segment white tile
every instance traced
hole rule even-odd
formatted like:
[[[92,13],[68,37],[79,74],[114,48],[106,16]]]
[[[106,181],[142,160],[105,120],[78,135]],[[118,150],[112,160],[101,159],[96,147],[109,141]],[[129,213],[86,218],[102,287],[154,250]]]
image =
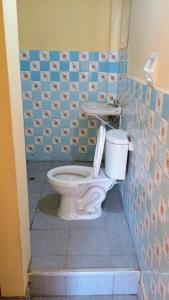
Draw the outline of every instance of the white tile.
[[[113,276],[109,275],[105,276],[101,276],[100,275],[96,276],[71,276],[66,278],[66,294],[69,295],[110,295],[112,294],[113,286]]]
[[[140,275],[139,272],[135,272],[135,274],[131,274],[130,272],[126,272],[126,274],[123,274],[119,272],[119,275],[118,273],[114,275],[114,281],[113,294],[137,294],[139,279],[140,279]]]
[[[37,277],[33,277],[30,279],[31,283],[30,287],[31,289],[31,295],[34,296],[56,296],[60,296],[65,295],[65,279],[64,277],[52,276],[35,276]]]

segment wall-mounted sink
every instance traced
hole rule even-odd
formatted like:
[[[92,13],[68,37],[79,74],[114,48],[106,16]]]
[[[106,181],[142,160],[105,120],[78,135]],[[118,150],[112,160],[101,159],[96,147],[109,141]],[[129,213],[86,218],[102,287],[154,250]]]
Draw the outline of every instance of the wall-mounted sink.
[[[96,116],[100,116],[100,117],[120,115],[121,113],[121,106],[119,105],[116,107],[112,106],[112,104],[103,103],[99,103],[87,102],[88,103],[84,103],[82,107],[83,111],[89,115]]]

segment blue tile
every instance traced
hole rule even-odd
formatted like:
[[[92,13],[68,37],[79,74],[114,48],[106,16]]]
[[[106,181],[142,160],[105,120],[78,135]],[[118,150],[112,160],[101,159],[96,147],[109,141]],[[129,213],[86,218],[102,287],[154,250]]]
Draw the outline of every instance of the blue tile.
[[[24,80],[26,81],[22,81],[22,90],[25,91],[31,91],[32,89],[32,85],[31,80]]]
[[[79,71],[83,72],[87,72],[89,69],[89,63],[85,61],[86,62],[81,62],[80,60],[79,65]]]
[[[52,128],[52,134],[53,136],[57,136],[60,137],[61,135],[61,129],[59,128]]]
[[[34,144],[34,137],[32,136],[25,136],[25,143],[28,144]]]
[[[40,70],[43,71],[49,71],[50,69],[50,65],[48,61],[40,61]]]
[[[60,64],[60,70],[63,71],[69,71],[69,63],[65,61],[61,61]]]
[[[77,128],[70,128],[70,136],[79,136],[79,129]]]
[[[20,67],[21,71],[30,71],[30,62],[28,61],[21,60],[20,63]]]
[[[88,95],[88,100],[91,101],[97,101],[98,95],[97,97],[97,92],[89,92]]]
[[[61,116],[60,111],[56,110],[52,110],[52,118],[60,118],[60,114]]]
[[[151,99],[150,108],[155,111],[156,105],[157,91],[156,92],[153,88],[151,95]]]
[[[53,152],[59,152],[57,153],[61,152],[61,145],[57,144],[53,144]]]
[[[98,71],[101,72],[107,72],[108,70],[108,62],[99,62],[98,65]],[[110,69],[109,71],[111,72]]]
[[[40,72],[38,71],[31,71],[31,80],[34,81],[40,81]]]
[[[108,85],[107,81],[101,81],[103,82],[98,82],[98,91],[101,92],[107,92],[108,86]]]
[[[41,128],[35,127],[34,130],[34,134],[35,136],[39,136],[43,135],[43,128]]]
[[[50,81],[41,81],[41,90],[44,91],[50,91]]]
[[[43,119],[43,127],[46,128],[51,128],[52,126],[52,120],[50,119]]]
[[[75,51],[71,51],[69,55],[70,61],[78,61],[79,59],[79,52]]]
[[[42,101],[42,109],[46,110],[47,109],[51,109],[51,106],[50,101],[44,101],[46,100]]]
[[[74,110],[70,111],[70,119],[75,119],[79,117],[79,111],[77,110],[72,111]]]
[[[24,119],[24,124],[26,129],[27,127],[30,128],[28,127],[33,127],[33,119]]]
[[[59,81],[60,79],[60,73],[58,72],[53,72],[53,71],[49,74],[51,74],[50,77],[51,77],[51,81]]]
[[[169,94],[164,94],[163,97],[163,103],[162,114],[165,119],[169,121]]]
[[[43,138],[44,144],[51,144],[52,142],[52,137],[50,136],[44,136]]]
[[[71,101],[78,100],[79,100],[79,92],[71,92],[69,93],[70,99]]]
[[[119,63],[117,62],[109,62],[108,71],[111,73],[119,73],[120,69],[119,71]]]
[[[87,145],[87,137],[79,137],[79,145]]]
[[[33,105],[32,106],[32,101],[28,100],[25,100],[23,103],[23,108],[26,109],[32,109]]]
[[[108,92],[111,93],[117,93],[118,91],[118,84],[108,83]]]
[[[61,101],[61,110],[69,110],[69,101]]]
[[[69,82],[60,82],[60,91],[68,92],[69,90]]]
[[[68,136],[62,136],[61,139],[62,144],[69,145],[70,143],[70,137]]]
[[[50,51],[49,54],[50,60],[55,61],[59,61],[59,51]]]
[[[60,100],[60,94],[57,90],[56,92],[51,92],[51,100],[54,100],[52,101],[56,100]]]
[[[42,110],[33,110],[33,118],[37,119],[35,118],[41,118],[42,116]]]
[[[70,126],[70,120],[68,119],[61,119],[61,127],[65,128],[69,128]]]
[[[41,92],[39,91],[32,91],[32,99],[35,100],[41,100]]]
[[[78,82],[79,80],[79,72],[70,72],[69,75],[69,80],[73,82]]]
[[[98,61],[99,59],[99,52],[89,52],[89,60],[92,61]]]
[[[98,72],[89,72],[89,81],[94,82],[98,81]]]
[[[29,50],[30,60],[35,61],[41,60],[40,59],[40,52],[37,50],[31,50],[30,52]]]
[[[88,81],[86,82],[79,82],[79,91],[82,92],[88,92]]]

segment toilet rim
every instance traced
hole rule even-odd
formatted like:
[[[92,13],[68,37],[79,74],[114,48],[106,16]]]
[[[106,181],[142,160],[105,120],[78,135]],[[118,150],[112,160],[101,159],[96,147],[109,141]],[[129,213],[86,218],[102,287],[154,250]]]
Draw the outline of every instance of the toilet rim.
[[[100,176],[96,178],[96,177],[93,176],[93,167],[77,165],[70,165],[68,166],[62,166],[54,168],[49,171],[48,170],[47,176],[51,183],[55,184],[56,182],[61,185],[65,186],[65,183],[66,181],[66,185],[71,186],[79,184],[90,183],[94,181],[101,181],[105,180],[106,181],[111,179],[107,177],[102,169],[100,171]],[[63,173],[71,174],[72,173],[86,176],[83,178],[77,178],[72,181],[68,181],[62,178],[55,178],[54,175],[56,174],[60,174]]]

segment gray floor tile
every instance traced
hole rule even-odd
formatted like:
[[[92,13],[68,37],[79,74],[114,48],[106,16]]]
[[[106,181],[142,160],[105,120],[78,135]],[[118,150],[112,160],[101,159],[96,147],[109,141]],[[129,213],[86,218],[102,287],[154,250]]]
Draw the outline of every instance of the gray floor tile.
[[[64,229],[58,229],[56,230],[32,230],[31,233],[32,252],[32,256],[43,256],[47,255],[50,256],[65,255],[67,254],[68,238],[68,230]]]
[[[124,255],[115,255],[113,256],[112,257],[111,264],[113,268],[130,268],[137,269],[138,271],[139,267],[137,257],[136,255],[132,255],[128,256]]]
[[[106,231],[103,229],[89,229],[91,230],[85,229],[70,229],[69,231],[69,235],[68,254],[71,255],[110,255],[111,251],[109,242]]]
[[[126,255],[124,256],[136,255],[135,249],[127,223],[124,218],[124,221],[123,222],[123,218],[120,214],[121,221],[116,214],[112,216],[112,219],[107,220],[106,218],[107,225],[107,229],[109,240],[110,240],[112,255]]]
[[[66,277],[66,294],[69,295],[110,295],[112,294],[113,286],[113,277],[112,275],[96,276],[92,275],[94,276],[80,276]]]
[[[105,210],[106,211],[107,211],[114,214],[115,213],[122,213],[123,211],[123,206],[121,196],[119,190],[118,185],[116,185],[109,191],[108,192],[106,197],[106,201],[104,201],[103,206]]]
[[[85,268],[107,268],[111,267],[111,263],[112,259],[110,255],[101,255],[97,256],[95,255],[83,256],[73,255],[67,257],[67,265],[66,263],[67,268],[74,268],[72,269],[78,268],[76,269]]]
[[[36,213],[36,209],[33,209],[29,208],[29,219],[30,227],[31,227]]]
[[[43,196],[42,194],[41,197],[41,198],[38,204],[38,207],[41,211],[46,213],[47,215],[50,210],[50,214],[52,213],[53,216],[56,216],[57,215],[57,211],[60,203],[60,196],[57,194],[52,192],[47,195]]]
[[[31,169],[43,169],[41,170],[48,169],[50,166],[50,161],[29,161],[28,163],[28,167],[26,168]]]
[[[102,217],[92,220],[76,220],[70,221],[70,228],[75,229],[86,229],[90,228],[88,229],[101,228],[105,228],[106,225],[105,224],[104,218],[101,216]]]
[[[31,266],[31,270],[32,272],[38,270],[51,270],[62,269],[66,269],[66,256],[40,256],[36,257],[32,257]]]
[[[42,196],[49,195],[47,194],[55,193],[55,192],[51,185],[47,182],[47,183],[44,184],[42,191]]]
[[[52,215],[54,214],[53,210],[49,210],[45,212],[42,211],[38,209],[32,226],[32,229],[61,229],[68,228],[69,226],[69,222],[68,220],[64,220],[58,217],[57,216],[57,212],[56,210],[56,215]]]
[[[32,208],[36,208],[40,199],[40,193],[38,193],[30,192],[28,196],[29,198],[29,207]]]
[[[28,169],[27,173],[28,179],[28,181],[42,181],[46,180],[47,173],[46,169]]]
[[[43,189],[44,185],[44,182],[42,181],[29,181],[28,188],[29,193],[41,193]]]

